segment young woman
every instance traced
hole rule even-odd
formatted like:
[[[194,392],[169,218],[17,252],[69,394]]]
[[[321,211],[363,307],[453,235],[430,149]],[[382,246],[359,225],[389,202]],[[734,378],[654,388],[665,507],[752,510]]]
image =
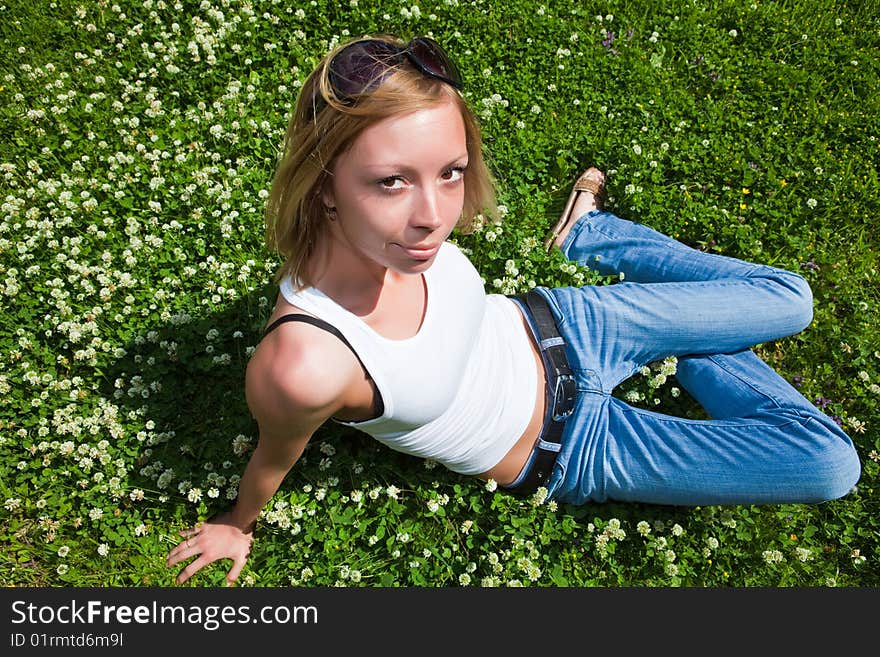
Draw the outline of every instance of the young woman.
[[[479,125],[460,94],[461,79],[454,63],[434,40],[419,37],[407,43],[384,35],[342,44],[323,59],[304,84],[286,135],[285,154],[274,179],[268,208],[267,243],[285,258],[278,275],[280,293],[265,333],[246,371],[246,397],[259,428],[259,442],[242,476],[235,508],[205,524],[180,533],[186,539],[169,552],[169,567],[195,557],[179,574],[180,583],[217,558],[233,559],[226,581],[235,582],[250,551],[254,522],[319,427],[330,419],[366,432],[393,449],[438,461],[455,472],[493,480],[515,493],[532,493],[544,486],[550,499],[577,504],[614,499],[678,505],[820,502],[845,495],[859,479],[860,464],[852,442],[841,429],[749,350],[751,346],[800,332],[812,321],[812,293],[803,278],[785,270],[696,251],[643,225],[619,218],[601,208],[605,175],[591,167],[575,182],[568,204],[545,244],[604,274],[624,273],[624,281],[613,285],[535,290],[518,298],[486,293],[474,265],[447,239],[454,228],[495,207],[491,178],[483,160]],[[631,407],[611,395],[612,389],[644,366],[669,356],[678,356],[677,379],[713,419],[689,420]]]

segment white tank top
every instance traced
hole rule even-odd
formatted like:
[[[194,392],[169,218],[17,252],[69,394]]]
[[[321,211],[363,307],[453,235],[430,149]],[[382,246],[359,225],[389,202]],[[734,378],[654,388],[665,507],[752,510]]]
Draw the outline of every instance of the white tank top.
[[[392,449],[418,457],[434,459],[456,473],[472,475],[487,471],[497,464],[522,435],[530,421],[537,392],[537,368],[521,316],[513,301],[500,294],[487,295],[477,270],[453,243],[445,242],[431,267],[423,273],[428,298],[422,324],[415,336],[399,340],[386,338],[313,286],[296,292],[289,278],[282,280],[279,291],[289,303],[332,324],[345,336],[371,376],[385,406],[382,416],[367,421],[342,423],[365,432]]]

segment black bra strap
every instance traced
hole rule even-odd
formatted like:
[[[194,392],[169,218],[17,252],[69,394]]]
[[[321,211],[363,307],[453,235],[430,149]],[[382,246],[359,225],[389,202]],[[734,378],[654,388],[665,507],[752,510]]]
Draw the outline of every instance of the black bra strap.
[[[358,360],[368,379],[373,382],[374,392],[374,418],[382,417],[384,410],[384,403],[372,377],[358,354],[350,343],[338,329],[331,324],[319,318],[309,315],[301,313],[290,313],[280,317],[273,322],[264,330],[263,337],[282,324],[289,322],[301,322],[309,324],[324,330],[332,334],[345,344],[352,352]]]

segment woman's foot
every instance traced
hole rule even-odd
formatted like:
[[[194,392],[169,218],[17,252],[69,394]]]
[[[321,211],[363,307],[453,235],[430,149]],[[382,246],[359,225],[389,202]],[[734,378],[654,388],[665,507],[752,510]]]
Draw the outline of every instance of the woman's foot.
[[[545,241],[544,247],[548,252],[555,246],[561,248],[571,228],[572,221],[592,210],[603,208],[605,189],[605,174],[595,167],[589,167],[575,182],[565,207],[558,221]]]

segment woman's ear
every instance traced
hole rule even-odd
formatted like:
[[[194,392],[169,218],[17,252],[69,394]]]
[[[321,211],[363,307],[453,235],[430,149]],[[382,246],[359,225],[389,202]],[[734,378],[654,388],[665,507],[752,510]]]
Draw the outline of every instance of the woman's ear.
[[[335,195],[333,190],[332,175],[327,175],[320,187],[320,193],[321,201],[325,208],[336,208]]]
[[[336,221],[336,213],[335,196],[332,189],[332,185],[328,179],[323,185],[320,193],[321,201],[323,205],[325,214],[330,221]]]

